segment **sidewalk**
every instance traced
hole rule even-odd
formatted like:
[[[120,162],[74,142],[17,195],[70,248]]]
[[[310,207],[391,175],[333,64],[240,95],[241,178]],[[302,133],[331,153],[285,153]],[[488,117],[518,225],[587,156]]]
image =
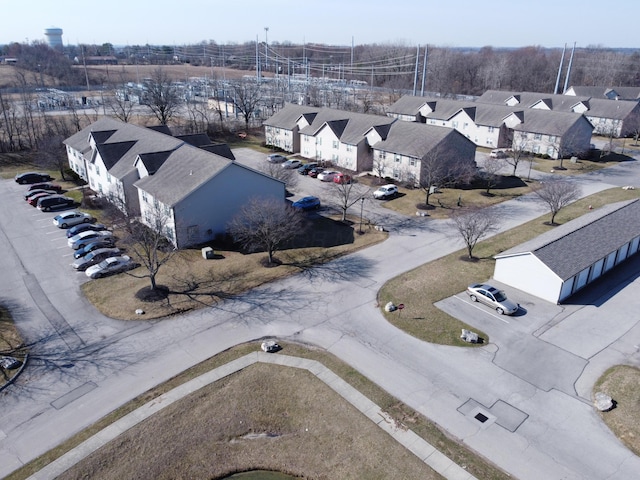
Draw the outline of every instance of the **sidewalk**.
[[[410,430],[397,425],[380,407],[371,401],[322,364],[316,361],[283,355],[255,352],[235,360],[189,381],[151,401],[116,421],[28,478],[35,480],[54,479],[101,447],[144,420],[173,403],[198,390],[231,374],[241,370],[255,363],[260,362],[305,369],[327,384],[332,389],[435,471],[448,480],[472,480],[476,478]]]

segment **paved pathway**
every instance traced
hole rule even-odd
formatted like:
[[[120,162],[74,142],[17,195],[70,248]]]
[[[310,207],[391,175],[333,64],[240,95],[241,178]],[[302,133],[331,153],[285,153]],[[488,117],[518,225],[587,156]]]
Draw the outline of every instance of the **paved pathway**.
[[[133,411],[97,433],[29,478],[33,480],[52,480],[95,451],[117,437],[122,433],[175,402],[196,391],[231,374],[239,371],[255,363],[260,362],[305,369],[317,377],[359,410],[363,414],[443,477],[450,480],[472,480],[476,478],[412,431],[398,426],[382,409],[322,364],[312,360],[284,355],[255,352],[235,360],[191,380],[177,387]]]

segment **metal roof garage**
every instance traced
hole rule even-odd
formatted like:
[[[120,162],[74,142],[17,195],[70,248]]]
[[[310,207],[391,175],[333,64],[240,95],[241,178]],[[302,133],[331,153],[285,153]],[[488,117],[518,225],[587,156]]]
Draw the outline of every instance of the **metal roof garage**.
[[[593,211],[520,245],[505,251],[495,256],[496,262],[493,276],[496,280],[551,302],[559,303],[639,251],[640,240],[640,199],[607,205]]]

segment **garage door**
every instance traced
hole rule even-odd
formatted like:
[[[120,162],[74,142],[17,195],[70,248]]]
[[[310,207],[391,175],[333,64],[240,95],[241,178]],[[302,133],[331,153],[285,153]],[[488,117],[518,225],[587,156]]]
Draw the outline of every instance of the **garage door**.
[[[590,266],[579,273],[573,289],[574,292],[584,287],[587,283],[589,276]]]
[[[605,272],[609,270],[615,265],[615,261],[617,253],[617,251],[614,251],[606,257],[605,265],[604,270]]]
[[[601,259],[592,266],[591,271],[591,276],[590,281],[592,281],[599,277],[602,273],[605,259]]]
[[[616,264],[618,264],[625,260],[627,257],[629,246],[629,244],[625,244],[625,245],[621,247],[618,251],[617,259],[616,260]]]

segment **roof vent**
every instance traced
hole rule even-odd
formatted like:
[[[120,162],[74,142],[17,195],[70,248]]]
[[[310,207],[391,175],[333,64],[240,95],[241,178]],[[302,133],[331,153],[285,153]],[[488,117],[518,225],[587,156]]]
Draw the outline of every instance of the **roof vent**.
[[[189,175],[192,176],[193,174],[193,170],[190,170],[190,171]]]

